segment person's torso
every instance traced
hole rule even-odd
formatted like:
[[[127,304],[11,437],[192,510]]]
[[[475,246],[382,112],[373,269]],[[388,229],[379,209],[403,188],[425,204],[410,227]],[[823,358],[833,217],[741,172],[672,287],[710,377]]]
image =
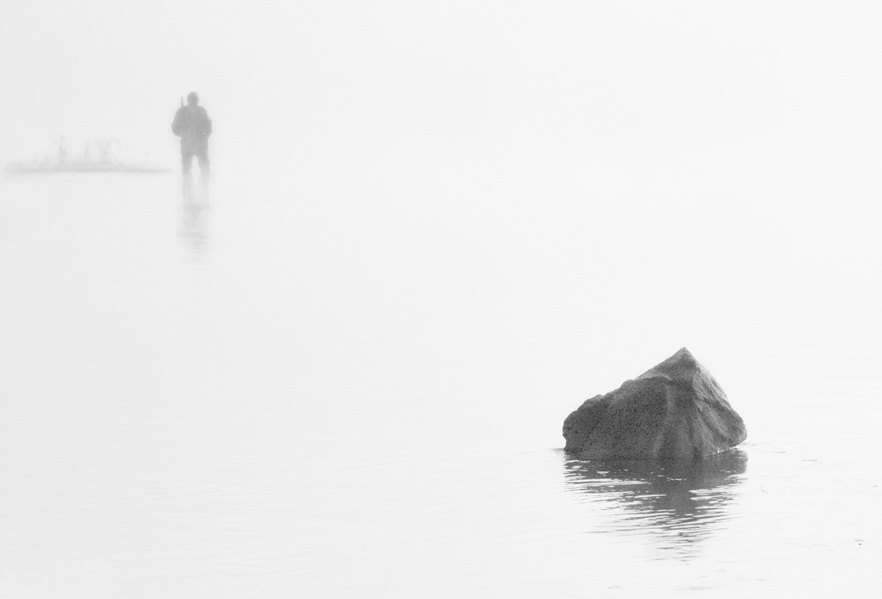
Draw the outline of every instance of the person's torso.
[[[206,137],[210,132],[210,121],[204,108],[196,105],[189,105],[180,109],[179,131],[183,137]]]

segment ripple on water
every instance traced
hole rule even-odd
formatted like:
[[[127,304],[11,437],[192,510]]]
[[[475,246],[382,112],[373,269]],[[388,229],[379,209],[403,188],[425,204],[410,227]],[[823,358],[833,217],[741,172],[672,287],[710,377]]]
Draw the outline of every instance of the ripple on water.
[[[747,464],[747,454],[738,448],[697,462],[623,460],[617,461],[596,461],[566,460],[566,487],[568,492],[602,511],[605,517],[589,529],[589,533],[640,535],[653,539],[665,550],[674,550],[678,557],[691,553],[695,544],[707,538],[733,517],[729,508]]]

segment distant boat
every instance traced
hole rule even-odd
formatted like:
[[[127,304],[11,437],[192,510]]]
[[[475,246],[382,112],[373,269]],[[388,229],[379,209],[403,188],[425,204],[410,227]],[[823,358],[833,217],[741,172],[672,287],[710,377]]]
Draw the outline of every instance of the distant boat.
[[[7,164],[5,170],[10,173],[25,174],[54,173],[103,173],[114,172],[153,173],[170,172],[171,169],[159,167],[146,162],[138,163],[119,161],[112,156],[107,142],[99,142],[100,158],[92,158],[87,144],[82,155],[77,157],[69,157],[62,138],[55,158],[46,157],[28,162],[19,162]]]

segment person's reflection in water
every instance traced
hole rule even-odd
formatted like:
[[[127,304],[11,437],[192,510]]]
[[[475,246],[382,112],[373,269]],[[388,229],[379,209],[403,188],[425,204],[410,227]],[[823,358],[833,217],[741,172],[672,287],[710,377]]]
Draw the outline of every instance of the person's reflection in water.
[[[200,184],[194,184],[191,174],[185,174],[182,178],[182,210],[181,227],[179,233],[180,237],[188,246],[194,258],[201,259],[205,256],[209,242],[206,223],[210,207],[209,196],[209,185],[208,180],[202,180]]]
[[[731,517],[729,509],[742,475],[746,471],[747,454],[738,449],[732,450],[695,462],[653,460],[637,461],[585,461],[568,459],[565,464],[567,489],[591,503],[603,507],[611,519],[595,532],[641,532],[663,543],[663,549],[674,550],[679,558],[692,552],[694,543],[709,536]]]

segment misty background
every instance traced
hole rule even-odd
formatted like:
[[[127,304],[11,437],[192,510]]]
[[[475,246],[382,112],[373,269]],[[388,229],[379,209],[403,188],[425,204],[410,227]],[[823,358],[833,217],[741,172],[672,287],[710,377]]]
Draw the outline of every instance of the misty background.
[[[375,230],[400,226],[437,236],[425,251],[448,255],[466,241],[486,240],[459,257],[484,261],[511,287],[508,297],[532,294],[542,286],[560,314],[577,307],[568,300],[587,293],[598,311],[612,301],[619,281],[639,271],[648,289],[677,289],[680,307],[661,315],[647,298],[626,298],[636,319],[687,318],[676,325],[706,332],[721,320],[741,322],[750,334],[781,334],[812,327],[822,336],[856,324],[878,303],[876,212],[880,150],[879,7],[874,3],[728,3],[711,6],[701,2],[541,3],[454,2],[417,7],[405,2],[242,3],[18,2],[6,2],[0,32],[2,94],[0,162],[23,160],[53,152],[61,135],[72,145],[95,139],[114,139],[158,164],[178,168],[177,140],[168,129],[180,97],[196,89],[216,125],[211,152],[219,184],[231,172],[265,180],[262,196],[304,205],[319,193],[335,197],[344,223]],[[804,291],[799,305],[776,300],[782,287]],[[629,206],[625,220],[604,221],[610,206]],[[620,229],[613,244],[596,242],[598,230]],[[827,309],[847,295],[854,309],[842,314]],[[762,283],[763,296],[745,290],[744,279]],[[603,264],[611,254],[626,260],[607,269]],[[354,239],[342,223],[341,240]]]
[[[878,207],[882,134],[879,27],[882,10],[876,3],[526,2],[370,3],[12,2],[5,3],[0,32],[0,76],[7,90],[0,98],[0,162],[23,160],[54,151],[60,136],[71,142],[114,138],[170,168],[179,169],[178,144],[169,127],[182,95],[196,89],[215,124],[210,222],[192,267],[213,291],[219,319],[196,327],[193,339],[234,328],[253,350],[225,358],[264,381],[289,368],[301,371],[296,388],[324,393],[433,391],[441,396],[491,387],[530,414],[539,398],[549,398],[548,424],[522,423],[559,444],[559,421],[573,406],[573,398],[608,390],[686,345],[738,396],[754,373],[772,386],[816,388],[834,359],[839,380],[861,377],[880,352]],[[40,279],[40,255],[6,245],[8,298],[28,292],[55,312],[62,306],[52,274]],[[99,238],[126,223],[119,235],[141,233],[144,250],[157,244],[146,225],[170,216],[158,212],[143,221],[108,221],[103,234],[70,242],[94,244],[86,264],[72,265],[63,276],[112,260]],[[33,341],[28,322],[8,311],[9,354],[36,376],[42,366],[20,352]],[[163,352],[163,338],[141,330],[130,338],[139,358]],[[129,298],[149,314],[165,303]],[[161,263],[146,256],[145,272],[162,274]],[[90,326],[72,306],[65,322]],[[102,294],[83,284],[83,302]],[[105,338],[109,360],[122,359]]]
[[[879,557],[879,466],[871,461],[879,416],[880,302],[879,167],[882,154],[882,6],[874,2],[225,2],[7,1],[0,16],[0,165],[54,154],[62,135],[74,153],[85,143],[106,138],[174,173],[0,177],[0,395],[0,595],[19,596],[288,596],[292,589],[315,596],[492,596],[581,596],[588,562],[597,587],[637,593],[697,590],[861,591]],[[593,492],[596,475],[562,455],[561,421],[586,398],[615,388],[685,346],[714,374],[747,424],[746,465],[697,485],[705,498],[663,491],[635,501],[614,477]],[[196,90],[213,121],[211,184],[192,197],[181,190],[179,144],[169,129],[181,97]],[[671,497],[687,505],[685,516],[660,509]]]

